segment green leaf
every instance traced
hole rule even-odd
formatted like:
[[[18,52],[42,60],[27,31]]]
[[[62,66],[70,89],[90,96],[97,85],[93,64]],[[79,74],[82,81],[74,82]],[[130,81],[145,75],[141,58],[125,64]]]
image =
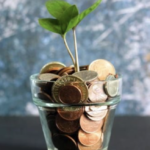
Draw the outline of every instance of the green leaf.
[[[59,22],[57,19],[45,18],[41,19],[39,19],[39,22],[40,26],[47,30],[48,30],[55,33],[62,34]]]
[[[72,5],[62,0],[50,0],[46,2],[46,7],[49,13],[54,17],[58,19],[61,19],[61,17],[65,10],[69,8],[71,5],[72,7]]]
[[[66,11],[62,14],[61,19],[59,19],[62,31],[62,33],[64,33],[65,35],[69,22],[73,19],[71,18],[76,18],[74,17],[78,16],[79,12],[77,6],[75,5],[70,6],[67,10],[66,8]]]
[[[97,2],[95,2],[92,6],[85,10],[80,14],[74,18],[70,21],[68,27],[67,26],[67,31],[69,31],[71,29],[75,27],[88,15],[98,7],[102,0],[97,0]]]

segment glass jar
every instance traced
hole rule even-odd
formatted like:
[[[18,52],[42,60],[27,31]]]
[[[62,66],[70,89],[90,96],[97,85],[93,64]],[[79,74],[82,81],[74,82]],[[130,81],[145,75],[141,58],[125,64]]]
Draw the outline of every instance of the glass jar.
[[[63,104],[55,101],[53,97],[54,91],[45,91],[42,89],[51,89],[56,81],[52,81],[48,82],[46,81],[42,81],[38,79],[38,74],[30,76],[32,95],[34,104],[38,107],[41,122],[43,131],[45,138],[48,150],[108,150],[109,143],[115,112],[116,107],[120,101],[121,97],[122,85],[122,79],[120,76],[114,80],[108,81],[96,81],[92,84],[98,84],[103,85],[104,94],[109,95],[105,88],[109,86],[113,85],[117,83],[117,87],[115,86],[117,93],[113,96],[107,96],[107,101],[96,102],[92,102],[88,100],[73,104]],[[89,86],[87,85],[89,93]]]

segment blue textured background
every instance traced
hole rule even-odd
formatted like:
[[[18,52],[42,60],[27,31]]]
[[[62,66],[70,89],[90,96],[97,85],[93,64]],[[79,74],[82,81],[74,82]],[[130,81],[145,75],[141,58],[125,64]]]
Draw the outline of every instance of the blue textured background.
[[[123,94],[122,101],[117,110],[117,114],[124,115],[124,114],[135,115],[150,115],[150,37],[150,4],[149,0],[104,0],[100,7],[80,23],[77,29],[78,44],[80,65],[84,65],[88,64],[94,60],[100,58],[106,59],[112,62],[116,68],[116,70],[123,75]],[[67,65],[71,65],[71,60],[68,55],[66,49],[60,36],[46,31],[39,26],[37,22],[38,18],[49,17],[49,15],[44,6],[45,0],[0,0],[0,115],[20,115],[37,114],[36,108],[32,103],[30,91],[29,76],[34,73],[37,73],[45,63],[52,61],[59,61]],[[68,0],[69,2],[77,4],[81,11],[91,5],[95,1],[87,0]],[[73,50],[73,39],[71,31],[67,36],[70,48]]]

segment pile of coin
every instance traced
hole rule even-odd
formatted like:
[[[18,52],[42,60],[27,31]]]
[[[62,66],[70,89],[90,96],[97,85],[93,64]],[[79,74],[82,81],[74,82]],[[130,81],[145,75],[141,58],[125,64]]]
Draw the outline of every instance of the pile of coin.
[[[93,62],[89,65],[80,67],[80,72],[76,72],[73,70],[75,70],[73,66],[69,67],[67,67],[63,64],[58,62],[49,63],[44,66],[41,70],[39,76],[39,81],[37,82],[37,86],[39,86],[41,90],[39,94],[38,95],[39,98],[53,103],[74,104],[90,102],[93,103],[100,102],[104,102],[110,97],[115,97],[118,93],[118,89],[119,85],[117,79],[116,81],[117,76],[115,70],[115,69],[111,63],[105,60],[101,59],[100,59]]]
[[[54,145],[57,148],[61,150],[99,150],[102,145],[104,135],[102,130],[105,123],[105,119],[109,108],[106,106],[100,106],[97,104],[107,101],[111,98],[118,96],[119,92],[119,81],[117,80],[118,76],[113,65],[109,62],[103,59],[99,59],[94,61],[89,65],[84,66],[80,66],[80,71],[76,73],[73,66],[66,67],[64,64],[58,62],[54,62],[46,64],[41,70],[36,83],[40,90],[36,97],[44,102],[51,103],[55,103],[68,104],[72,106],[68,107],[60,107],[55,110],[43,108],[47,114],[47,120],[49,123]],[[77,105],[80,104],[81,106],[76,107],[72,105]],[[84,104],[95,104],[88,106]],[[84,106],[83,108],[82,103]]]
[[[84,106],[86,107],[80,106],[80,107],[74,106],[70,107],[61,107],[54,109],[45,108],[41,108],[45,113],[52,139],[52,141],[55,147],[59,150],[98,150],[102,147],[103,139],[103,131],[104,121],[108,110],[107,106]]]

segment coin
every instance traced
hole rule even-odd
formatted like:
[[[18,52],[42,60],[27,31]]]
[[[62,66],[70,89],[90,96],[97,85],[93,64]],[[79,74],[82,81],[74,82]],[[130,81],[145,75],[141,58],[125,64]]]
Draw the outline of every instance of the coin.
[[[102,120],[106,115],[108,111],[107,106],[100,106],[96,108],[96,106],[86,106],[85,109],[86,114],[88,118],[95,121]],[[90,107],[92,107],[92,110],[90,110]]]
[[[87,82],[88,80],[89,82],[94,80],[98,77],[98,73],[94,71],[86,70],[84,71],[76,72],[72,75],[79,77],[83,80]]]
[[[115,75],[116,72],[114,66],[109,62],[103,59],[99,59],[94,61],[89,65],[89,66],[88,70],[92,70],[97,72],[98,74],[98,78],[101,80],[105,80],[108,75],[110,74]]]
[[[100,82],[96,82],[92,83],[93,84],[89,87],[88,92],[89,90],[89,98],[91,102],[102,102],[106,101],[108,97],[105,93],[103,89],[103,87],[104,83]]]
[[[73,138],[67,135],[57,134],[55,134],[52,136],[53,142],[55,146],[58,150],[78,150],[77,145],[77,144]]]
[[[59,91],[59,98],[60,102],[64,103],[65,104],[75,104],[80,102],[81,100],[81,95],[82,97],[81,92],[82,91],[78,88],[74,86],[70,85],[66,85],[66,86],[61,87]]]
[[[56,125],[59,130],[64,133],[71,134],[75,133],[79,128],[79,120],[77,120],[69,121],[65,120],[58,115],[56,117]]]
[[[85,66],[80,66],[80,70],[83,71],[84,70],[88,70],[89,65],[88,67],[88,65],[83,65]]]
[[[84,111],[83,107],[65,107],[61,108],[57,108],[57,111],[58,113],[63,119],[68,120],[70,121],[79,119],[81,115],[82,115]]]
[[[89,119],[83,114],[80,119],[80,126],[83,131],[87,133],[91,133],[96,132],[101,129],[101,128],[103,124],[103,120],[97,121],[93,121]]]
[[[37,97],[42,100],[46,102],[54,102],[50,95],[48,95],[48,94],[44,92],[41,92],[37,94]]]
[[[55,108],[53,108],[39,107],[39,109],[43,112],[44,112],[45,115],[48,122],[49,121],[54,120],[57,113],[57,112]]]
[[[52,93],[53,97],[58,104],[60,102],[59,97],[59,92],[61,88],[62,87],[67,85],[70,84],[74,86],[75,86],[80,89],[82,94],[81,101],[81,102],[85,102],[88,98],[88,89],[86,85],[83,80],[78,77],[70,75],[66,76],[64,76],[58,79],[54,84],[52,88]]]
[[[50,73],[44,73],[39,75],[39,79],[43,81],[51,81],[51,80],[60,78],[60,76]]]
[[[90,107],[86,106],[85,111],[85,113],[88,119],[89,118],[91,120],[96,121],[100,121],[104,119],[107,114],[108,110],[107,109],[101,110],[93,110],[95,111],[91,110],[93,111],[89,110],[89,108]]]
[[[80,70],[79,68],[80,71],[87,70],[88,70],[88,65],[83,65],[85,66],[79,66]],[[74,71],[75,70],[74,65],[69,66],[72,67],[73,67]]]
[[[91,146],[85,146],[79,143],[78,142],[78,146],[79,150],[100,150],[100,149],[102,145],[102,140],[100,139],[97,143]]]
[[[93,111],[96,111],[94,110],[98,111],[107,110],[107,106],[89,106],[89,109]]]
[[[56,74],[59,69],[60,71],[60,68],[59,67],[55,67],[50,69],[49,68],[48,73],[52,73]]]
[[[89,133],[91,134],[84,132],[84,131],[80,129],[78,133],[78,138],[80,143],[85,146],[91,146],[95,144],[100,140],[102,133],[102,131],[100,130],[94,133]]]
[[[107,112],[101,112],[101,115],[99,116],[92,116],[88,114],[85,115],[91,120],[94,121],[100,121],[104,119],[105,116],[106,118]]]
[[[55,71],[56,67],[58,70],[66,66],[62,63],[58,62],[51,62],[49,63],[48,63],[42,67],[41,72],[40,70],[40,74],[45,73],[49,73],[49,69],[51,71],[53,68]]]
[[[65,73],[69,73],[74,71],[72,67],[65,67],[61,69],[56,73],[61,76]]]
[[[105,90],[108,95],[108,96],[113,97],[117,96],[119,89],[119,80],[118,80],[113,76],[108,76],[107,79],[107,81],[104,87]]]
[[[119,75],[117,74],[116,73],[115,78],[119,78]]]

